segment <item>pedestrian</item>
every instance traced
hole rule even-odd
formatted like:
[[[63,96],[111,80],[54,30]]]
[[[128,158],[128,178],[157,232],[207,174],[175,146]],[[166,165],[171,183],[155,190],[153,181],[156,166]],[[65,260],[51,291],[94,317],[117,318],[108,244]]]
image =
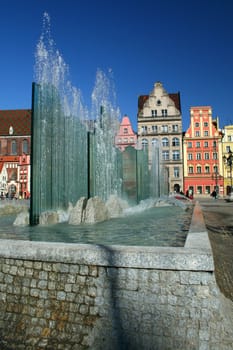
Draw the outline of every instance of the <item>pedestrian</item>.
[[[211,196],[215,199],[217,199],[217,192],[214,190],[211,194]]]

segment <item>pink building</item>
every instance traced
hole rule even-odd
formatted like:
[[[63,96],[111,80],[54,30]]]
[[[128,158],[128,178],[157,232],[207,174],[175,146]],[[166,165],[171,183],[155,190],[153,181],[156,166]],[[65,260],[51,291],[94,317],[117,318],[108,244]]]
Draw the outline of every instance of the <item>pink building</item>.
[[[136,148],[137,142],[137,136],[135,132],[133,131],[131,123],[129,117],[126,115],[124,115],[121,122],[119,130],[115,138],[115,146],[121,150],[122,151],[124,151],[126,147],[131,146],[135,148]]]

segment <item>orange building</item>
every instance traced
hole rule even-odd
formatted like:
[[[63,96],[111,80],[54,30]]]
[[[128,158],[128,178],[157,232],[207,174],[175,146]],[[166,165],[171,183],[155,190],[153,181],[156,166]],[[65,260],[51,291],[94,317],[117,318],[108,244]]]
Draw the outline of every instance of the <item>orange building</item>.
[[[135,148],[136,148],[137,142],[137,136],[135,132],[133,131],[131,123],[129,118],[127,115],[123,115],[125,116],[123,117],[120,125],[119,130],[115,138],[115,146],[122,151],[124,151],[126,147],[131,146]]]
[[[208,196],[215,190],[219,195],[223,195],[223,180],[222,157],[222,149],[221,144],[222,138],[222,134],[218,127],[218,119],[214,120],[212,118],[212,108],[209,106],[202,106],[198,107],[191,107],[190,112],[190,126],[184,135],[183,142],[184,166],[184,190],[195,196],[197,195]]]

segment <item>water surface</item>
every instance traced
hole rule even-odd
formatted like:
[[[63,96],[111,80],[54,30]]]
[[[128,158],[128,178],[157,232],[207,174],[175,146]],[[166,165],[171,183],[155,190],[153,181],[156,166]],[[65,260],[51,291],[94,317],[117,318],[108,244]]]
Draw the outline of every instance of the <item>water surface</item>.
[[[66,222],[50,226],[13,226],[16,215],[4,215],[0,216],[0,239],[10,239],[36,241],[75,243],[95,244],[110,245],[129,245],[152,246],[168,246],[179,247],[184,246],[185,241],[190,225],[192,211],[190,209],[186,211],[179,207],[173,206],[161,207],[151,208],[139,213],[121,218],[117,218],[97,224],[68,225]]]

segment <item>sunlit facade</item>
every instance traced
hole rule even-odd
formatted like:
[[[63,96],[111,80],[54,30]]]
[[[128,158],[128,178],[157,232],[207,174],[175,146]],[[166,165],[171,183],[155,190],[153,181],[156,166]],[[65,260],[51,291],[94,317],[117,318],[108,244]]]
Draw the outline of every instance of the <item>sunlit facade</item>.
[[[209,196],[215,190],[220,195],[224,195],[223,180],[222,151],[222,133],[219,129],[218,124],[218,119],[214,120],[212,118],[212,108],[209,106],[200,106],[196,107],[191,107],[190,112],[190,125],[184,135],[183,143],[184,165],[184,182],[185,192],[194,195]]]
[[[157,82],[149,95],[145,95],[139,96],[138,103],[137,125],[138,129],[138,144],[143,148],[147,148],[149,153],[149,162],[151,165],[153,148],[154,145],[159,145],[162,163],[167,173],[169,192],[175,192],[183,191],[183,165],[182,142],[182,122],[180,98],[180,93],[167,93],[163,87],[162,82]]]

